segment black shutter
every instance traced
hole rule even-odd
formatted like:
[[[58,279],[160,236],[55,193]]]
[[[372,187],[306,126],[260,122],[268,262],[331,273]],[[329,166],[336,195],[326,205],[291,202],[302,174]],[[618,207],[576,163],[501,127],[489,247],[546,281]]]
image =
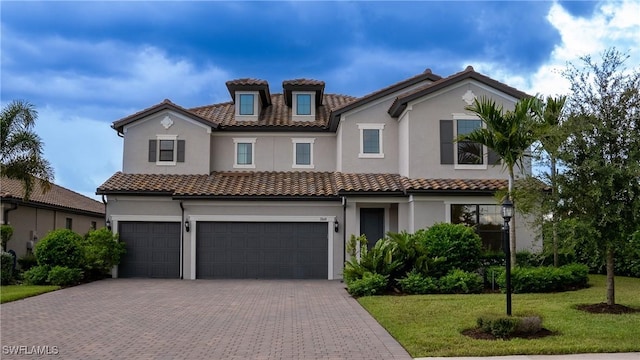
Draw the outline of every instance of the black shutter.
[[[177,140],[177,162],[184,162],[185,160],[185,140]]]
[[[440,120],[440,160],[441,164],[454,164],[453,124],[453,120]]]
[[[149,140],[149,144],[148,161],[151,162],[156,162],[157,158],[157,140]]]
[[[495,165],[500,163],[501,157],[491,149],[489,149],[488,152],[488,164],[491,165]]]

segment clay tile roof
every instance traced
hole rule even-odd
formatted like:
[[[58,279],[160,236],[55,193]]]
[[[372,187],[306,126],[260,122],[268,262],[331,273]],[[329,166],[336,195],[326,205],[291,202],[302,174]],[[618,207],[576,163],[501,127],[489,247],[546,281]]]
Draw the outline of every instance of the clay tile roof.
[[[172,110],[192,118],[197,121],[204,124],[215,128],[218,124],[213,123],[208,119],[201,116],[172,102],[168,99],[164,99],[161,103],[156,104],[133,114],[116,121],[112,124],[112,128],[120,132],[122,132],[125,125],[167,109]]]
[[[237,86],[268,86],[268,82],[266,80],[250,78],[239,78],[241,79],[236,79],[227,81],[225,84],[228,86],[232,85]]]
[[[354,174],[336,173],[336,183],[341,192],[405,192],[400,181],[401,177],[396,174]]]
[[[325,82],[319,80],[309,79],[299,78],[301,79],[286,80],[282,82],[283,87],[290,86],[325,86]]]
[[[43,192],[37,181],[27,203],[35,205],[40,204],[62,208],[76,211],[87,212],[97,215],[104,215],[105,211],[104,204],[100,202],[60,186],[52,184],[49,191]],[[24,191],[22,182],[18,180],[2,177],[0,180],[0,197],[4,202],[13,199],[23,201],[23,197]]]
[[[493,191],[506,188],[508,184],[507,180],[501,179],[417,179],[403,178],[402,182],[404,187],[408,192],[415,191]]]
[[[406,106],[408,102],[417,99],[465,79],[473,79],[499,90],[518,99],[529,97],[526,93],[477,72],[476,72],[472,66],[467,66],[463,71],[456,73],[445,78],[442,78],[432,83],[422,86],[398,96],[389,108],[388,112],[391,116],[396,117],[400,115]]]
[[[232,171],[230,172],[214,172],[208,175],[125,174],[121,172],[115,174],[97,189],[97,194],[112,194],[141,193],[182,197],[333,197],[348,193],[354,194],[361,193],[402,194],[409,192],[448,192],[453,191],[490,192],[507,187],[507,181],[500,179],[411,179],[395,174],[358,174],[334,172],[256,172]]]
[[[354,100],[354,97],[334,94],[325,94],[323,103],[324,105],[316,108],[316,121],[292,122],[292,109],[285,105],[284,94],[271,94],[272,105],[262,109],[257,121],[235,121],[235,108],[232,102],[199,107],[191,109],[189,111],[214,123],[218,124],[224,128],[242,127],[292,127],[296,128],[303,127],[319,127],[323,128],[327,126],[331,110],[336,107],[341,106]]]

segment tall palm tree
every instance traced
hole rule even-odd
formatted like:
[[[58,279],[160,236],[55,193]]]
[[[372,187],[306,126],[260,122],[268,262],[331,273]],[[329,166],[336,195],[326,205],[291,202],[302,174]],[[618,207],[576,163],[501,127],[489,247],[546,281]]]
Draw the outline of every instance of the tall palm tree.
[[[544,150],[548,153],[550,164],[550,170],[549,179],[551,187],[551,199],[553,208],[552,217],[552,234],[553,250],[554,266],[559,266],[558,253],[557,217],[556,210],[558,203],[557,167],[558,151],[560,146],[567,136],[563,130],[561,121],[562,117],[562,113],[567,97],[563,96],[553,97],[550,96],[546,98],[542,115],[539,119],[538,130],[538,138]]]
[[[50,188],[50,183],[53,178],[53,170],[48,161],[43,158],[43,144],[40,137],[33,130],[37,116],[37,111],[31,103],[21,100],[14,100],[2,109],[0,121],[0,146],[1,152],[0,175],[22,181],[24,185],[24,199],[28,200],[33,190],[35,184],[37,181],[45,192]]]
[[[481,144],[492,150],[501,157],[508,172],[509,177],[507,197],[512,195],[514,180],[514,167],[524,168],[523,159],[526,153],[535,140],[534,127],[534,119],[541,115],[541,101],[535,97],[525,98],[518,101],[512,111],[504,111],[503,106],[496,104],[494,100],[482,96],[481,100],[475,99],[473,104],[465,108],[478,116],[482,121],[484,126],[464,135],[459,136],[455,141],[469,141]],[[516,262],[516,240],[514,220],[512,217],[510,227],[510,237],[511,263],[513,267]]]

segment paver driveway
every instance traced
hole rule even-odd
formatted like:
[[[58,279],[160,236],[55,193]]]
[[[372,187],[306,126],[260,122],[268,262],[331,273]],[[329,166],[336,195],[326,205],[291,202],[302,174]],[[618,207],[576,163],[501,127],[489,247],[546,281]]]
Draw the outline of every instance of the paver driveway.
[[[49,346],[49,350],[57,350],[59,358],[94,359],[378,359],[411,359],[407,353],[344,289],[344,285],[337,281],[237,280],[173,280],[109,279],[0,305],[2,358],[13,358],[7,354],[9,346],[27,346],[30,352],[33,346]]]

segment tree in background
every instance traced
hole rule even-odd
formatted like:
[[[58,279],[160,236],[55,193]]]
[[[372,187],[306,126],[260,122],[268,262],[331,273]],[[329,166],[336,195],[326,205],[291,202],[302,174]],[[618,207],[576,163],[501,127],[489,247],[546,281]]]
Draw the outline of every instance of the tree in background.
[[[43,144],[40,137],[33,130],[37,116],[37,111],[31,103],[20,100],[14,100],[2,109],[0,117],[0,146],[1,152],[0,175],[21,181],[24,185],[24,199],[28,200],[36,182],[39,182],[43,190],[47,191],[53,178],[53,170],[48,161],[43,158]]]
[[[493,100],[484,97],[479,100],[475,99],[473,104],[466,109],[474,113],[483,121],[484,126],[464,135],[459,136],[455,141],[468,141],[483,145],[492,150],[502,159],[509,176],[508,194],[509,198],[514,191],[515,167],[524,168],[523,159],[535,140],[534,126],[536,117],[541,116],[541,103],[539,99],[534,97],[521,99],[516,103],[513,111],[505,111],[501,105],[497,105]],[[513,267],[516,263],[516,238],[514,222],[516,218],[511,218],[510,235],[511,263]]]
[[[583,57],[581,68],[571,64],[563,74],[570,81],[572,93],[567,102],[569,115],[567,122],[570,133],[558,153],[564,169],[558,177],[561,201],[567,215],[586,229],[581,246],[587,248],[593,248],[601,262],[606,263],[607,283],[607,305],[615,305],[614,262],[631,240],[632,234],[640,228],[640,71],[636,69],[629,72],[622,65],[628,57],[611,48],[603,53],[601,63],[594,62],[589,56]]]

